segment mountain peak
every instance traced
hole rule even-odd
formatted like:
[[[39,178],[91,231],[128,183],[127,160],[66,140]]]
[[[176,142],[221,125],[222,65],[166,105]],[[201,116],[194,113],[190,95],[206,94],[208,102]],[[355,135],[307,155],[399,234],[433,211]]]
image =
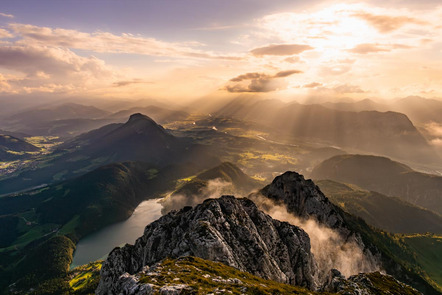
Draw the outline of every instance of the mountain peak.
[[[135,113],[130,116],[128,121],[126,122],[128,123],[142,120],[146,120],[156,124],[156,122],[154,120],[147,116],[143,114],[139,113]]]
[[[137,239],[134,245],[127,245],[122,248],[116,248],[110,253],[101,270],[101,280],[96,294],[119,293],[118,278],[126,272],[132,274],[142,271],[146,265],[151,265],[160,261],[167,257],[175,258],[183,256],[194,256],[213,261],[221,262],[225,264],[261,277],[313,289],[317,287],[316,277],[316,264],[310,250],[310,240],[307,234],[301,229],[288,223],[275,220],[258,209],[252,201],[247,199],[237,199],[232,196],[224,196],[218,199],[209,199],[193,208],[186,207],[179,211],[172,211],[146,227],[143,236]]]

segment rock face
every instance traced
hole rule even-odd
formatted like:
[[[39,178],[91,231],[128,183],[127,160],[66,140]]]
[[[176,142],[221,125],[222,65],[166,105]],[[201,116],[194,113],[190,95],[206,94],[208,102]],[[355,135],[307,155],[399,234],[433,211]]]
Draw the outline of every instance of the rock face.
[[[288,223],[275,220],[258,209],[254,203],[247,199],[237,199],[232,196],[224,196],[218,199],[210,199],[193,208],[187,207],[179,211],[173,211],[146,227],[143,236],[138,239],[134,245],[127,245],[122,248],[116,248],[110,253],[101,270],[101,279],[96,294],[118,294],[121,289],[121,275],[127,273],[131,275],[141,271],[144,266],[154,264],[167,257],[194,256],[213,261],[217,261],[264,278],[314,289],[317,289],[316,274],[316,264],[310,250],[310,240],[307,234],[301,229]]]
[[[342,215],[342,210],[330,202],[314,183],[312,180],[305,180],[303,176],[295,172],[286,172],[280,176],[276,177],[271,184],[265,187],[261,191],[262,194],[278,203],[284,203],[289,211],[297,216],[305,219],[313,217],[320,223],[324,224],[333,229],[340,229],[345,227],[344,217]]]

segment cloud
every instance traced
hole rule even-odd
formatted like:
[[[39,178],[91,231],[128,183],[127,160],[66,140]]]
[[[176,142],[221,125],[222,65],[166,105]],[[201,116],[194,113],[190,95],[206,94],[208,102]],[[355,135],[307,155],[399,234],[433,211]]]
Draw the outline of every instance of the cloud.
[[[260,57],[266,55],[278,55],[276,56],[292,55],[301,53],[304,51],[313,49],[314,48],[308,45],[292,44],[273,44],[263,47],[256,48],[250,51],[254,56]]]
[[[281,78],[287,77],[294,74],[301,73],[303,71],[295,70],[287,70],[285,71],[280,71],[273,75],[270,75],[262,73],[253,72],[240,75],[229,80],[236,83],[228,85],[224,88],[229,92],[235,93],[250,92],[269,92],[274,91],[285,88],[286,84]],[[242,83],[245,81],[251,81],[247,83]]]
[[[100,80],[112,78],[114,73],[103,61],[95,57],[82,57],[65,48],[59,48],[38,46],[22,45],[4,45],[0,47],[0,67],[20,73],[13,76],[8,77],[7,82],[10,85],[17,91],[31,92],[35,90],[41,92],[69,91],[77,87],[79,88],[96,83]]]
[[[358,93],[363,93],[367,92],[363,90],[358,86],[354,85],[344,84],[345,85],[340,85],[333,88],[334,91],[341,94]]]
[[[382,45],[376,44],[371,44],[365,43],[367,44],[360,44],[353,48],[347,51],[354,53],[360,54],[364,54],[381,52],[387,52],[391,50],[392,49],[387,48]]]
[[[383,52],[387,52],[391,51],[395,49],[409,49],[414,47],[408,45],[402,44],[381,44],[363,43],[365,44],[360,44],[349,50],[347,51],[354,53],[361,54],[365,54]]]
[[[294,56],[290,57],[286,58],[285,57],[284,62],[291,63],[298,63],[301,59],[297,56]]]
[[[34,44],[48,46],[73,48],[103,53],[120,53],[135,54],[157,56],[181,56],[197,58],[211,59],[239,60],[243,58],[239,56],[220,55],[210,52],[192,48],[203,44],[194,42],[185,42],[175,43],[162,41],[154,38],[146,38],[138,35],[126,34],[117,35],[107,32],[102,32],[86,33],[75,30],[71,30],[56,28],[42,27],[26,24],[16,24],[9,25],[11,29],[25,40],[30,41]]]
[[[10,32],[4,29],[1,29],[0,27],[0,39],[6,38],[10,38],[14,37]]]
[[[413,24],[424,25],[427,23],[417,19],[406,16],[396,16],[380,15],[376,15],[364,12],[363,12],[353,14],[353,16],[357,17],[364,20],[376,28],[379,32],[384,33],[388,33],[396,30],[408,24]]]
[[[301,87],[305,88],[314,88],[322,86],[322,84],[318,82],[311,82],[313,83],[306,84]]]
[[[2,13],[0,11],[0,16],[8,18],[14,18],[14,15],[10,14]]]
[[[133,79],[131,80],[126,80],[114,82],[112,85],[115,87],[122,87],[134,84],[151,84],[154,82],[145,81],[141,79]]]
[[[287,77],[294,74],[301,73],[303,72],[299,70],[288,70],[286,71],[281,71],[277,73],[272,77],[276,78]]]

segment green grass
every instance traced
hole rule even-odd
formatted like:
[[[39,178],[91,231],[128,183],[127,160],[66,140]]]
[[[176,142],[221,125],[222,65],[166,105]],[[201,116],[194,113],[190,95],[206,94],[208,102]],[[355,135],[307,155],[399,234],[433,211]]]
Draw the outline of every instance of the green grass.
[[[71,234],[75,232],[75,230],[79,224],[79,215],[76,215],[67,223],[59,230],[58,234],[63,235],[67,235]]]
[[[70,277],[69,284],[71,288],[74,292],[74,294],[93,294],[98,284],[100,276],[100,271],[103,261],[96,261],[90,263],[86,265],[80,266],[74,269],[70,273]]]
[[[27,231],[17,238],[17,240],[9,247],[6,249],[14,249],[17,247],[21,248],[25,246],[35,240],[39,239],[45,235],[48,235],[58,228],[58,224],[45,224],[43,225],[31,225],[26,227],[28,227]]]
[[[415,254],[415,258],[430,278],[432,280],[437,284],[438,289],[442,292],[442,235],[425,234],[427,235],[405,235],[401,238],[406,244]]]
[[[170,259],[164,260],[155,271],[158,275],[142,276],[140,280],[141,283],[149,283],[154,284],[156,290],[165,285],[184,284],[189,286],[190,288],[187,294],[207,294],[213,292],[219,291],[223,293],[240,294],[319,294],[303,288],[263,279],[253,275],[225,265],[221,263],[209,261],[194,257],[185,257],[174,260]]]

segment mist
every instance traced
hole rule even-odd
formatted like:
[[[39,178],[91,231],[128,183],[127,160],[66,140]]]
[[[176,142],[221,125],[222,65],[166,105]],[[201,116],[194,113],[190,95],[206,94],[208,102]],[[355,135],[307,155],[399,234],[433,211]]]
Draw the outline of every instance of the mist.
[[[186,206],[194,206],[201,203],[205,200],[211,198],[218,198],[223,195],[234,195],[239,198],[241,194],[239,194],[232,183],[223,180],[218,178],[216,179],[208,181],[206,186],[201,188],[197,194],[184,194],[176,193],[172,192],[167,194],[166,196],[161,202],[163,206],[161,211],[163,215],[173,210],[179,210]]]
[[[371,272],[381,270],[380,266],[372,259],[363,254],[363,250],[352,240],[346,241],[335,231],[327,227],[320,225],[316,220],[312,219],[304,220],[299,218],[288,212],[285,206],[278,205],[267,198],[259,194],[253,194],[248,197],[262,210],[273,218],[282,221],[284,221],[301,228],[309,235],[311,244],[311,251],[315,258],[318,268],[318,279],[320,283],[324,283],[328,276],[331,269],[337,269],[346,277],[364,272]]]
[[[285,206],[276,204],[271,200],[259,194],[255,193],[248,196],[259,208],[276,220],[287,222],[303,229],[309,235],[311,244],[311,250],[315,258],[318,268],[318,279],[320,283],[323,283],[329,275],[331,269],[337,269],[346,277],[364,272],[371,272],[380,270],[380,266],[372,259],[366,256],[356,242],[352,240],[346,241],[335,231],[320,224],[314,219],[303,220],[288,212]],[[229,194],[239,198],[242,194],[236,191],[232,183],[224,181],[220,179],[209,180],[206,187],[201,188],[198,194],[178,194],[170,193],[162,200],[162,214],[166,214],[173,210],[178,210],[186,206],[194,206],[210,198],[218,198],[223,195]]]

